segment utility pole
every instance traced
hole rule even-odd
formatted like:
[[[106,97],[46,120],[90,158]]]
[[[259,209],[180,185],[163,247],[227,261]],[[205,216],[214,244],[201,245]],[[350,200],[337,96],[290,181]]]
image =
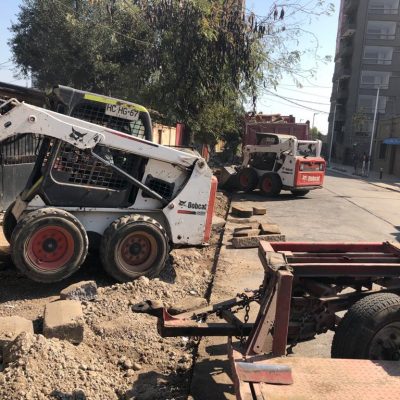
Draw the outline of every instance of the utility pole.
[[[331,137],[329,151],[328,161],[328,165],[332,164],[331,163],[331,159],[333,143],[334,132],[336,115],[337,105],[336,101],[335,104],[333,116],[332,126],[331,133]]]
[[[378,86],[377,91],[375,106],[373,122],[371,134],[370,145],[368,159],[367,176],[369,176],[370,170],[372,153],[373,141],[375,129],[376,122],[377,118],[378,108],[379,98],[380,90],[380,86]]]
[[[314,128],[315,124],[314,125],[315,120],[315,116],[319,114],[318,112],[314,113],[313,113],[312,128]]]

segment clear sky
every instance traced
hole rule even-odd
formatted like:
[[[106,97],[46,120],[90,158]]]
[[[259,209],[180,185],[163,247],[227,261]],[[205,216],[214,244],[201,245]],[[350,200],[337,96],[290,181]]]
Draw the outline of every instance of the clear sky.
[[[303,88],[297,88],[291,77],[285,77],[278,87],[277,92],[280,97],[265,93],[258,101],[258,110],[267,113],[279,113],[285,115],[293,114],[298,122],[315,121],[315,125],[326,135],[328,124],[327,120],[328,114],[316,113],[320,111],[328,112],[331,92],[336,37],[338,18],[339,1],[335,0],[336,8],[334,15],[330,16],[316,16],[308,18],[301,16],[302,28],[313,33],[318,37],[319,43],[318,53],[320,57],[327,55],[332,56],[332,62],[326,64],[318,63],[315,77],[307,80],[303,79],[301,81]],[[10,36],[9,28],[12,21],[16,20],[20,0],[1,0],[0,25],[0,81],[13,83],[28,86],[28,81],[19,79],[15,75],[12,65],[9,61],[11,56],[7,42]],[[275,1],[271,0],[247,0],[247,9],[252,10],[259,15],[266,15]],[[313,37],[305,34],[300,40],[300,48],[313,48]],[[303,60],[303,65],[307,68],[316,66],[312,56]],[[282,99],[285,98],[315,110],[308,110]]]

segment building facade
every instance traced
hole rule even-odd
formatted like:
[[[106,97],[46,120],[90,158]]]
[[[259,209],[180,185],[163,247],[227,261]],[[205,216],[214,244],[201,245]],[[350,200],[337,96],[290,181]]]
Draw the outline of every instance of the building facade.
[[[400,116],[380,121],[374,142],[374,146],[373,159],[374,169],[378,171],[381,169],[384,174],[392,174],[400,177]]]
[[[391,118],[400,114],[400,25],[399,0],[341,0],[335,59],[335,65],[329,122],[329,144],[333,134],[332,160],[347,164],[351,163],[355,153],[359,158],[364,153],[369,154],[374,117],[376,114],[375,133],[381,120]],[[376,148],[372,148],[373,156]]]

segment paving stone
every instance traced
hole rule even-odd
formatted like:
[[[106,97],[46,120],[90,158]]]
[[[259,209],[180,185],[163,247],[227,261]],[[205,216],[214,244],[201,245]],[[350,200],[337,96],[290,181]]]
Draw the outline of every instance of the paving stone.
[[[260,226],[262,235],[263,234],[281,234],[281,231],[278,225],[276,224],[262,223]]]
[[[73,300],[61,300],[50,303],[45,306],[43,326],[43,333],[46,338],[57,338],[63,340],[67,340],[72,343],[78,344],[83,340],[84,330],[84,323],[82,307],[79,301]]]
[[[236,248],[253,248],[258,247],[259,242],[263,240],[266,241],[274,242],[279,241],[285,241],[285,235],[258,235],[260,236],[244,237],[236,237],[232,239],[232,245]]]
[[[17,336],[23,332],[27,333],[32,334],[34,333],[32,321],[18,316],[7,316],[5,317],[0,317],[0,351],[1,351],[12,342],[14,341]]]
[[[231,214],[238,217],[243,218],[248,218],[252,216],[253,214],[253,208],[246,207],[240,206],[232,206],[232,210]]]
[[[233,237],[245,237],[256,236],[260,234],[260,230],[258,229],[248,229],[246,230],[240,230],[233,233]]]
[[[212,226],[215,228],[223,228],[225,226],[226,222],[226,220],[224,218],[214,215],[212,219]]]
[[[266,208],[262,207],[254,207],[253,205],[253,215],[265,215],[267,210]]]
[[[73,300],[86,301],[90,301],[95,299],[97,295],[97,285],[95,281],[82,281],[71,285],[64,289],[60,293],[60,298],[64,300]]]
[[[234,232],[238,232],[244,230],[255,229],[259,229],[260,225],[260,223],[256,221],[254,222],[250,222],[242,226],[234,228]]]

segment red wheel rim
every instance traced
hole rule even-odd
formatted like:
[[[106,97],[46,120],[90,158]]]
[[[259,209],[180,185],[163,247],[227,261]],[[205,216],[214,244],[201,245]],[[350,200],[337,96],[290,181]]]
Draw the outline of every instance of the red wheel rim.
[[[27,257],[31,265],[36,269],[48,271],[54,271],[62,268],[72,257],[74,253],[74,241],[70,232],[65,228],[58,226],[47,226],[35,231],[30,238],[26,248]]]
[[[154,236],[144,231],[139,231],[129,234],[124,238],[123,238],[117,246],[117,259],[122,268],[129,272],[144,272],[152,266],[157,256],[158,247]]]
[[[248,186],[249,182],[249,177],[246,175],[242,174],[239,179],[240,183],[241,186],[246,188]]]
[[[265,192],[270,192],[272,188],[272,183],[271,179],[267,177],[262,180],[262,190]]]

